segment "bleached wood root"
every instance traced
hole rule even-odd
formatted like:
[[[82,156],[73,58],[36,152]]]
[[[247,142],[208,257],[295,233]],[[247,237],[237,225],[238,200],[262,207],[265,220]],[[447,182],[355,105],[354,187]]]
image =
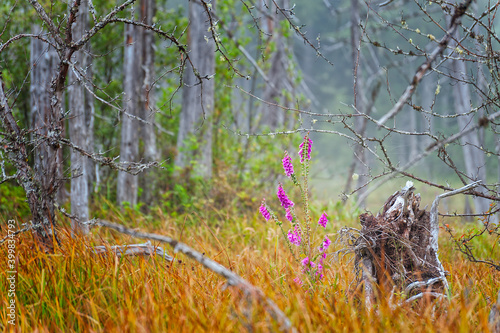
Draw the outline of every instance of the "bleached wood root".
[[[373,275],[373,266],[370,258],[365,257],[362,261],[362,279],[364,284],[365,300],[365,305],[367,309],[371,309],[373,304],[374,296],[373,284],[374,280]]]
[[[172,261],[174,259],[170,255],[166,254],[163,248],[153,246],[150,241],[142,244],[118,245],[108,247],[104,246],[96,246],[91,249],[96,254],[104,254],[109,253],[109,251],[113,252],[117,256],[119,257],[123,255],[128,256],[137,256],[141,255],[146,256],[158,255],[164,259],[168,261]]]

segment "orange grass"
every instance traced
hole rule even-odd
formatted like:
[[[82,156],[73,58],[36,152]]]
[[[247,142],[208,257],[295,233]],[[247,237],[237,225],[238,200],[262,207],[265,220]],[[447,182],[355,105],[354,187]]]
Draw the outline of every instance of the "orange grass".
[[[53,254],[45,254],[37,251],[28,232],[17,238],[16,251],[18,258],[16,332],[238,332],[249,330],[260,332],[277,331],[280,327],[265,311],[262,305],[245,297],[237,290],[226,286],[225,280],[179,253],[171,263],[155,257],[138,258],[94,255],[87,249],[94,245],[130,244],[142,241],[97,227],[88,238],[73,241],[64,230],[60,233],[61,245]],[[367,311],[353,294],[354,269],[349,257],[340,260],[330,257],[323,284],[313,296],[293,284],[295,266],[277,228],[273,225],[263,223],[257,215],[232,217],[228,214],[217,213],[211,222],[192,215],[173,219],[158,212],[147,221],[141,215],[131,212],[121,216],[111,212],[108,219],[147,231],[169,235],[184,242],[239,274],[260,289],[280,307],[300,332],[455,332],[488,331],[487,318],[499,286],[499,274],[485,266],[469,263],[453,250],[449,241],[443,237],[440,256],[446,270],[450,272],[449,280],[451,287],[449,301],[437,304],[427,301],[392,309],[386,300],[380,300],[373,311]],[[1,279],[0,332],[12,328],[7,323],[7,306],[6,260],[2,260]],[[335,230],[352,221],[336,221],[328,228],[333,240]],[[1,245],[0,258],[6,258],[6,246]],[[168,253],[173,254],[166,244],[160,244]]]

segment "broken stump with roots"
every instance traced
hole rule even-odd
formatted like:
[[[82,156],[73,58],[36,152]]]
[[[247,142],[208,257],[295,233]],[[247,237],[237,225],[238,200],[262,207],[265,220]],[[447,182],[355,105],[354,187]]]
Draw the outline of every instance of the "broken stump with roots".
[[[377,291],[403,292],[409,302],[427,296],[435,298],[443,297],[448,287],[445,272],[438,256],[438,244],[437,240],[438,230],[437,216],[420,208],[420,194],[414,194],[415,187],[412,182],[407,182],[405,187],[388,198],[381,211],[376,217],[369,213],[360,214],[360,222],[362,226],[359,237],[355,240],[355,261],[361,272],[361,281],[364,285],[365,297],[365,303],[368,308],[372,306]]]

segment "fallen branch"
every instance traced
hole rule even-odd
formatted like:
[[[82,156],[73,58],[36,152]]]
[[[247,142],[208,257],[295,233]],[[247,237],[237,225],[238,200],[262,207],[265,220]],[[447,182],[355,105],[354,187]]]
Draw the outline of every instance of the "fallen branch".
[[[213,272],[226,278],[227,284],[238,288],[248,297],[254,297],[256,300],[264,303],[266,311],[279,323],[281,331],[297,332],[295,328],[292,326],[291,322],[273,301],[266,297],[262,291],[235,273],[218,263],[206,257],[201,253],[193,249],[187,245],[167,236],[133,230],[112,222],[96,219],[84,223],[91,225],[97,225],[112,229],[124,234],[139,238],[153,240],[169,244],[173,249],[175,253],[180,252],[197,261]]]
[[[122,245],[124,246],[117,245],[109,247],[101,245],[102,246],[93,246],[92,251],[96,254],[106,254],[111,250],[115,255],[119,257],[123,255],[128,256],[137,256],[141,255],[146,256],[151,256],[155,254],[159,256],[168,261],[172,261],[174,258],[164,252],[163,248],[153,246],[150,241],[142,244],[138,244]]]

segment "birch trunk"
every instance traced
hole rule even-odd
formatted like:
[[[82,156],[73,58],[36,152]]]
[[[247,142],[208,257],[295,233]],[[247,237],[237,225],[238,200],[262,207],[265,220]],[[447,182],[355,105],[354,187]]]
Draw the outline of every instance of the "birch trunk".
[[[140,123],[140,138],[142,142],[143,149],[141,157],[144,162],[150,162],[158,159],[158,155],[156,143],[155,120],[155,96],[153,83],[154,81],[154,33],[149,30],[143,29],[140,31],[142,51],[142,65],[140,71],[142,85],[140,93],[139,110],[139,117],[145,121]],[[143,190],[140,200],[144,202],[151,202],[155,188],[155,169],[144,172],[139,179],[140,186]],[[156,0],[141,0],[141,15],[140,20],[147,25],[153,25],[153,20],[156,10]]]
[[[175,167],[182,169],[194,166],[194,173],[208,179],[212,177],[212,117],[214,106],[214,79],[202,79],[201,84],[194,72],[198,73],[200,77],[211,76],[215,74],[215,44],[211,37],[209,20],[203,6],[194,2],[189,2],[189,16],[188,47],[190,51],[190,56],[195,69],[188,63],[185,70],[184,76],[183,99],[177,142],[177,155],[175,161]],[[196,142],[196,148],[190,147],[189,138],[193,138]],[[216,2],[212,1],[212,11]]]
[[[20,182],[26,191],[34,191],[35,195],[28,195],[28,203],[33,216],[33,223],[38,226],[34,231],[35,236],[41,245],[49,249],[52,248],[54,235],[53,226],[55,222],[54,207],[58,190],[62,182],[62,152],[58,139],[63,135],[62,116],[62,87],[56,79],[61,77],[58,71],[59,58],[55,50],[47,44],[33,38],[30,47],[31,51],[30,58],[32,67],[30,87],[31,117],[32,138],[35,143],[33,173],[34,180],[32,184],[24,180]],[[38,34],[42,32],[40,26],[32,25],[33,34]],[[20,160],[18,169],[27,168]],[[9,130],[15,132],[17,128],[13,125]],[[28,173],[29,169],[22,172]]]
[[[155,129],[155,97],[153,89],[154,73],[154,32],[144,29],[141,31],[142,43],[142,74],[143,82],[141,90],[140,113],[140,117],[147,122],[141,124],[141,138],[144,144],[144,160],[147,162],[152,161],[157,159],[157,153]],[[156,11],[156,0],[141,0],[141,20],[144,24],[153,25],[153,21]]]
[[[139,71],[138,64],[140,64],[140,60],[138,56],[140,49],[138,37],[138,29],[132,25],[125,25],[125,32],[124,63],[124,109],[121,120],[122,124],[121,131],[120,162],[125,163],[136,162],[139,154],[138,136],[139,126],[138,120],[133,118],[138,116],[138,100],[139,92],[138,87],[141,87],[139,77]],[[138,183],[138,177],[119,170],[117,184],[117,202],[120,204],[127,202],[132,206],[137,205]]]
[[[89,94],[86,90],[84,84],[84,77],[89,61],[84,49],[74,53],[72,60],[75,66],[74,70],[70,72],[69,76],[70,84],[68,89],[69,109],[69,133],[72,143],[89,152],[93,150],[90,142],[93,135],[92,126],[92,101]],[[80,221],[84,222],[89,220],[89,197],[91,165],[86,158],[72,149],[71,154],[71,168],[72,172],[71,187],[71,214],[77,217]],[[88,27],[88,0],[82,0],[80,6],[78,15],[72,29],[74,39],[79,39],[85,32]],[[72,232],[77,233],[88,234],[90,228],[86,225],[81,225],[76,221],[72,221]]]

